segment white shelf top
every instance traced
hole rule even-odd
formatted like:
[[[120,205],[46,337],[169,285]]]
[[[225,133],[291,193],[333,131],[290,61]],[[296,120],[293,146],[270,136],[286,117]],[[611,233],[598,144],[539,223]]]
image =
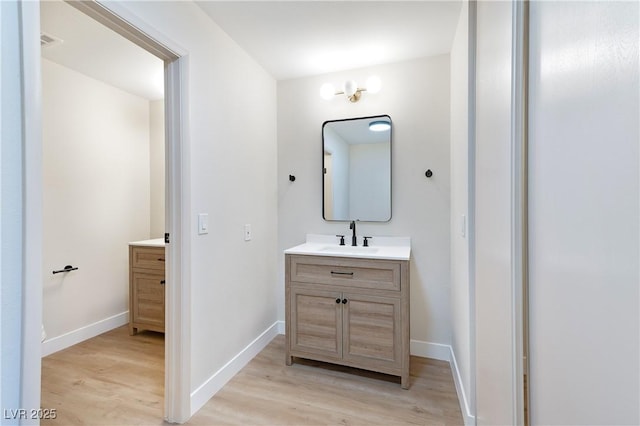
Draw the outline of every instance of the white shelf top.
[[[152,239],[139,241],[131,242],[127,243],[131,246],[139,246],[160,247],[165,247],[164,239],[162,238],[158,238],[156,239]]]

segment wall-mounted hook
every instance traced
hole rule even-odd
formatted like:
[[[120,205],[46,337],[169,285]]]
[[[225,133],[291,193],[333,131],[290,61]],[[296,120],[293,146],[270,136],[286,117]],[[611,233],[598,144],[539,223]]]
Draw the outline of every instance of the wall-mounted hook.
[[[431,169],[429,169],[425,172],[425,176],[428,178],[431,178],[433,175],[433,171],[432,173]]]
[[[293,182],[296,180],[296,177],[293,175],[289,175],[289,179],[292,183]]]

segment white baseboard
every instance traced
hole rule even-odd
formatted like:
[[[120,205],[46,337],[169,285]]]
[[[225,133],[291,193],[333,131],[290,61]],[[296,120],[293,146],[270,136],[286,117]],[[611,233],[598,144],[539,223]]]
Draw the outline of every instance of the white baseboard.
[[[272,325],[215,373],[211,377],[195,390],[191,394],[191,416],[206,404],[208,400],[212,397],[252,359],[279,333],[280,325],[281,321],[277,321]],[[284,321],[281,325],[284,326]]]
[[[411,355],[440,360],[449,362],[451,369],[458,398],[465,425],[475,425],[475,418],[470,409],[469,404],[455,356],[453,349],[450,345],[414,340],[410,340],[410,351]]]
[[[413,340],[413,338],[410,342],[410,354],[416,356],[446,361],[450,362],[450,357],[451,349],[449,345],[442,344],[423,341]]]
[[[128,323],[128,310],[121,313],[96,322],[56,337],[45,340],[42,344],[42,357],[44,357],[74,345],[83,341],[94,337]]]
[[[450,345],[450,364],[456,389],[465,426],[471,426],[476,424],[475,417],[472,413],[467,398],[463,383],[453,349]]]

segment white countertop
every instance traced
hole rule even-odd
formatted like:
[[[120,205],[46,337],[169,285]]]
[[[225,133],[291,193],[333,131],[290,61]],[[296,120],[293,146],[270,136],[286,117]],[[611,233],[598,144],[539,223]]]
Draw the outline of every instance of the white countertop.
[[[127,243],[131,246],[140,246],[161,247],[165,247],[164,239],[162,238],[158,238],[156,239],[152,239],[139,241],[131,242]]]
[[[353,248],[350,244],[352,238],[346,234],[344,247],[339,245],[339,238],[333,235],[307,234],[306,243],[284,250],[285,254],[307,255],[341,257],[396,260],[409,260],[411,250],[410,237],[395,237],[373,236],[369,241],[369,247],[363,247],[363,242],[362,237],[358,237],[358,246]]]

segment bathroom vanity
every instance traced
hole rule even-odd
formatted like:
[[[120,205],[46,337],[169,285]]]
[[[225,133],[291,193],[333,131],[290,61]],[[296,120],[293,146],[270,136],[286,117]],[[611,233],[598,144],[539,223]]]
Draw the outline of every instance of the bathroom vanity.
[[[409,272],[410,238],[395,238],[375,237],[370,247],[339,246],[335,236],[307,235],[307,243],[285,250],[286,364],[291,365],[295,357],[328,362],[400,376],[402,388],[407,389],[409,385],[409,342],[410,338],[409,317]]]
[[[129,304],[129,331],[132,336],[139,331],[146,330],[164,332],[165,328],[165,248],[163,239],[155,239],[129,243],[129,285],[130,289]]]

